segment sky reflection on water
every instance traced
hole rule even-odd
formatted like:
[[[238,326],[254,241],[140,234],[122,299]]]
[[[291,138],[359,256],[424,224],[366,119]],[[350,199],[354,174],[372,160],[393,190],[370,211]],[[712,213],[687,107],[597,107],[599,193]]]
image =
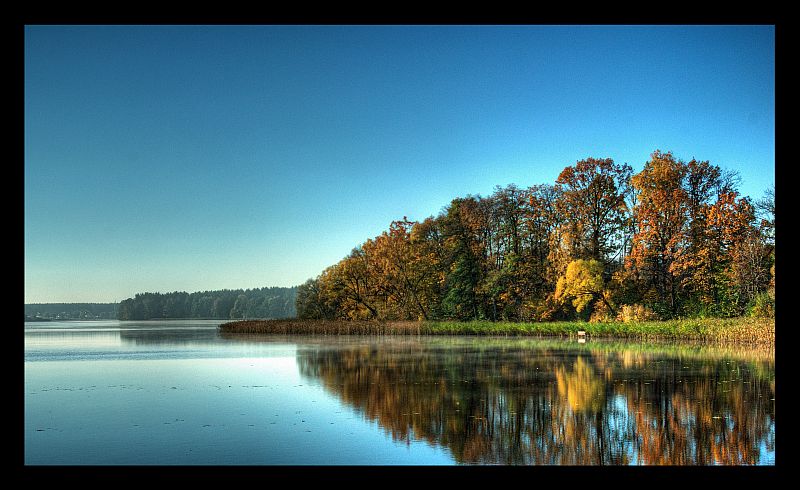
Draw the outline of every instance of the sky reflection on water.
[[[100,322],[52,328],[26,324],[25,343],[25,464],[294,464],[333,465],[444,464],[651,465],[774,464],[774,353],[741,349],[589,341],[585,344],[556,340],[477,338],[280,337],[219,334],[215,322]]]

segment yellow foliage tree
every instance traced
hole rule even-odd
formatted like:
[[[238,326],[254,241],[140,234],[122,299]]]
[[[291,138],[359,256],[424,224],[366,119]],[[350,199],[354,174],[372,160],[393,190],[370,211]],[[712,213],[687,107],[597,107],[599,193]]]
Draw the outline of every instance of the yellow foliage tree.
[[[556,286],[555,299],[562,301],[571,300],[573,306],[580,312],[593,302],[599,300],[608,308],[612,315],[616,314],[614,308],[610,303],[604,287],[602,262],[592,259],[586,260],[580,259],[572,261],[568,264],[565,275],[559,278]]]

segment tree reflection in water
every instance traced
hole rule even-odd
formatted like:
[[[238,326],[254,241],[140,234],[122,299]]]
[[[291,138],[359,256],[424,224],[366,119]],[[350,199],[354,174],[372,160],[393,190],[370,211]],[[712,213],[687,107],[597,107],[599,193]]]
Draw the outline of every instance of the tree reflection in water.
[[[302,375],[320,380],[325,388],[378,424],[395,440],[421,439],[448,448],[459,463],[502,464],[614,465],[635,464],[707,465],[711,464],[744,465],[764,463],[765,451],[774,454],[774,355],[719,353],[713,349],[692,347],[655,349],[629,344],[588,343],[578,346],[566,342],[487,339],[393,339],[352,342],[326,342],[298,346],[297,362]]]

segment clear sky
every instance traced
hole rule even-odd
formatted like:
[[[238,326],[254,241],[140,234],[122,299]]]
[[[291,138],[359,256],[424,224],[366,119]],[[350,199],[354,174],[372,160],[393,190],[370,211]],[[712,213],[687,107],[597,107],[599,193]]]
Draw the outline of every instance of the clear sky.
[[[563,168],[589,156],[629,163],[638,172],[654,150],[671,151],[682,160],[698,159],[740,172],[742,193],[758,199],[775,181],[775,35],[773,26],[28,26],[25,31],[25,161],[24,166],[25,302],[116,302],[140,292],[192,291],[298,285],[344,257],[355,246],[387,229],[391,221],[405,216],[416,221],[439,213],[454,197],[491,194],[495,185],[553,183]]]

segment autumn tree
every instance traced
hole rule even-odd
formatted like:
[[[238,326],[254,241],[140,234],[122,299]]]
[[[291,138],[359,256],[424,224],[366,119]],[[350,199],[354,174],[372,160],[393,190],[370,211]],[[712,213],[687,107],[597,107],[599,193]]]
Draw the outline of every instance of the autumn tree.
[[[442,233],[440,220],[430,217],[420,222],[415,223],[410,232],[410,241],[412,260],[418,278],[416,296],[427,312],[429,319],[441,318],[441,304],[444,291],[445,279],[447,274],[445,268],[445,241]]]
[[[542,184],[530,187],[528,191],[528,202],[524,209],[526,213],[524,223],[524,236],[528,247],[535,272],[541,287],[549,289],[545,283],[552,279],[548,271],[551,240],[552,236],[561,223],[561,218],[556,206],[557,201],[560,195],[560,190],[553,185]],[[552,280],[553,286],[556,280]]]
[[[480,291],[486,303],[484,307],[486,317],[493,319],[520,319],[523,315],[523,303],[540,289],[543,272],[536,269],[536,263],[540,261],[542,250],[538,248],[546,238],[536,237],[544,231],[537,228],[533,220],[530,191],[512,184],[503,188],[498,186],[489,198],[481,200],[485,214],[489,216],[489,233],[486,237],[485,263]]]
[[[764,237],[759,228],[752,226],[748,228],[736,243],[731,253],[730,263],[726,273],[731,283],[737,290],[737,294],[740,299],[740,304],[752,304],[761,294],[769,294],[770,302],[774,302],[774,282],[772,272],[774,264],[774,248]]]
[[[563,170],[555,183],[522,188],[515,185],[497,186],[489,197],[473,196],[454,199],[439,215],[417,222],[405,218],[390,223],[388,230],[367,241],[298,290],[297,311],[303,318],[382,319],[429,319],[552,320],[593,312],[594,317],[613,316],[617,305],[644,305],[662,317],[699,314],[725,315],[740,314],[750,302],[774,288],[774,190],[755,205],[737,193],[738,174],[694,158],[686,164],[668,152],[655,151],[636,176],[629,165],[617,165],[610,159],[587,158]],[[211,316],[228,313],[249,315],[256,304],[251,298],[239,302],[233,294],[208,299],[214,304],[170,305],[168,309],[210,310]],[[152,305],[143,301],[136,314],[158,315],[163,305],[160,299]],[[124,304],[121,309],[127,313],[134,305]],[[758,210],[761,222],[754,221]]]
[[[717,313],[727,315],[740,314],[743,308],[756,294],[762,282],[757,270],[746,271],[742,266],[748,261],[757,267],[751,254],[758,252],[758,247],[752,242],[755,232],[753,225],[755,218],[755,209],[748,198],[738,198],[736,192],[728,191],[720,194],[717,201],[711,209],[709,215],[709,228],[712,239],[713,252],[716,256],[717,267],[709,274],[715,286],[714,303],[727,308]]]
[[[558,281],[555,294],[556,299],[563,301],[570,301],[579,314],[595,303],[601,304],[613,316],[617,314],[611,302],[609,293],[606,289],[603,277],[603,266],[600,261],[593,259],[577,259],[568,265],[565,275]]]
[[[731,179],[727,178],[728,184],[724,184],[723,173],[719,167],[712,165],[707,161],[698,161],[693,159],[687,164],[679,162],[686,170],[682,184],[685,190],[685,198],[686,226],[684,230],[683,247],[679,249],[671,270],[681,285],[682,290],[687,298],[703,307],[713,304],[716,300],[717,292],[714,269],[718,267],[719,251],[719,240],[709,222],[709,216],[714,206],[713,198],[724,188],[729,188]]]
[[[436,275],[435,259],[418,239],[412,241],[412,228],[418,224],[405,219],[392,222],[388,232],[384,232],[374,240],[372,250],[374,269],[373,283],[377,291],[384,298],[386,310],[383,316],[405,319],[429,319],[431,306],[428,302],[431,287]]]
[[[379,315],[375,302],[375,290],[372,280],[374,276],[370,270],[370,258],[364,250],[365,245],[369,249],[369,239],[365,244],[352,250],[350,254],[338,263],[325,270],[321,276],[323,296],[328,305],[338,312],[338,316],[348,319],[377,319]]]
[[[664,153],[657,151],[652,154],[642,171],[631,178],[631,183],[638,193],[638,204],[634,211],[636,231],[632,239],[632,248],[626,264],[637,269],[637,274],[643,282],[645,287],[655,295],[650,297],[652,302],[664,306],[673,314],[678,312],[678,298],[681,286],[675,275],[673,264],[686,247],[686,234],[688,198],[683,182],[687,172],[686,165],[675,159],[671,152]]]
[[[627,213],[626,198],[629,191],[629,181],[632,171],[628,164],[618,165],[611,159],[599,159],[589,158],[577,162],[574,166],[566,167],[560,174],[556,182],[563,187],[563,193],[557,203],[571,239],[572,257],[593,259],[605,263],[619,254],[620,244],[620,235],[626,222]]]

